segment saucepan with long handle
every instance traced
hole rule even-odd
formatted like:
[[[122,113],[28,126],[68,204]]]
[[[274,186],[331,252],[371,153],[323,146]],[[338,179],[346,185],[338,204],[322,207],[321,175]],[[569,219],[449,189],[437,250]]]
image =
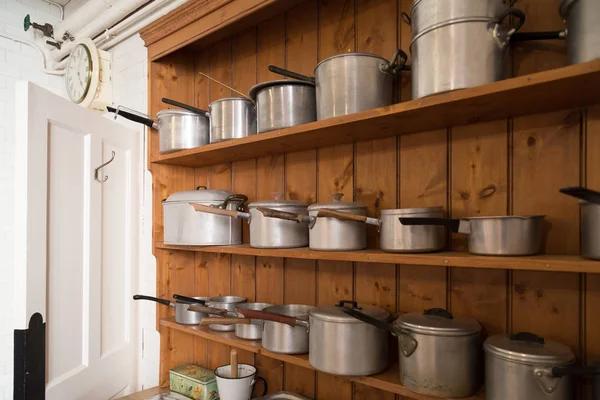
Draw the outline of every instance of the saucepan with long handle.
[[[227,310],[210,307],[206,306],[205,303],[209,299],[205,297],[190,298],[196,302],[178,300],[174,303],[168,300],[144,295],[136,295],[132,296],[134,300],[150,300],[164,305],[173,307],[175,310],[175,319],[177,323],[185,325],[195,325],[199,324],[201,320],[209,314],[222,315],[227,315]]]
[[[600,260],[600,192],[595,191],[581,187],[568,187],[560,189],[561,193],[574,197],[579,199],[580,210],[581,254],[583,257]]]

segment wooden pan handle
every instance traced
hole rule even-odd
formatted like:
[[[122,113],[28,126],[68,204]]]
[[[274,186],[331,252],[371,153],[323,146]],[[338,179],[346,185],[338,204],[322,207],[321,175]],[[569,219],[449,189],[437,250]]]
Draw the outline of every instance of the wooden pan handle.
[[[303,216],[299,214],[270,209],[262,207],[257,207],[257,210],[261,212],[265,217],[274,218],[293,221],[300,223],[303,221]]]
[[[241,324],[246,325],[251,324],[251,320],[247,318],[225,317],[204,317],[200,322],[200,326],[205,326],[213,324],[228,325]]]
[[[341,212],[325,208],[323,208],[318,211],[317,217],[326,217],[335,218],[341,220],[349,221],[364,222],[368,221],[366,216],[354,214]]]
[[[221,209],[216,207],[212,207],[200,204],[192,203],[190,202],[189,204],[194,207],[195,211],[204,212],[212,214],[227,216],[235,218],[238,218],[238,211],[233,210]]]
[[[262,311],[257,310],[241,309],[236,309],[237,312],[243,315],[247,318],[264,320],[278,322],[289,325],[295,328],[297,319],[293,317]]]
[[[189,311],[205,313],[209,314],[222,315],[227,315],[228,311],[224,309],[222,309],[210,307],[199,305],[189,305],[187,309]]]

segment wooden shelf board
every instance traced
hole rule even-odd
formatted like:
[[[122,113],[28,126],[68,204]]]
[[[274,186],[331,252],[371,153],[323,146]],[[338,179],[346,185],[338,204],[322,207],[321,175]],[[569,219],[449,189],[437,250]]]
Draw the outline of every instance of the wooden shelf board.
[[[474,255],[466,252],[460,252],[450,251],[434,253],[415,253],[407,254],[387,253],[377,249],[369,249],[358,251],[339,252],[327,251],[314,251],[307,248],[283,249],[261,249],[253,248],[246,244],[230,246],[180,246],[157,243],[156,247],[162,249],[192,251],[208,253],[234,254],[241,255],[277,257],[318,260],[400,264],[411,265],[442,266],[454,267],[523,270],[589,273],[600,273],[600,261],[586,259],[579,256],[559,255],[542,255],[519,257],[498,257]]]
[[[274,353],[262,348],[260,341],[244,340],[235,336],[234,332],[217,332],[201,326],[188,326],[177,324],[172,316],[168,318],[160,320],[160,325],[166,327],[210,340],[254,353],[259,354],[288,363],[312,370],[315,369],[309,364],[308,355],[291,355]],[[385,371],[377,375],[362,377],[341,377],[341,378],[415,399],[420,400],[433,400],[433,397],[421,395],[413,392],[409,390],[399,383],[397,364]],[[483,400],[483,395],[478,395],[464,398],[466,400]]]
[[[208,145],[150,158],[153,163],[193,167],[209,166],[226,162],[347,143],[376,139],[414,132],[420,132],[437,129],[582,106],[600,102],[600,92],[593,89],[600,86],[600,59],[589,62],[518,77],[472,88],[447,93],[353,114],[259,134],[244,138]]]

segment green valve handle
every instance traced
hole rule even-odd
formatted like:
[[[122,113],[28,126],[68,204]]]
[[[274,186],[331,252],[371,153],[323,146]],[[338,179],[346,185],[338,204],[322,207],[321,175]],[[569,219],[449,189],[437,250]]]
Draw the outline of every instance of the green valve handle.
[[[24,30],[27,31],[28,31],[29,27],[32,25],[30,16],[31,15],[27,14],[24,19]]]

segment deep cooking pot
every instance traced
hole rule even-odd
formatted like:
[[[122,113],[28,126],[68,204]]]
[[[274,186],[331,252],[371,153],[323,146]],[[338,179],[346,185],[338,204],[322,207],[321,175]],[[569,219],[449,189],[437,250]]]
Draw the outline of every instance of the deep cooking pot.
[[[578,198],[581,210],[580,217],[581,245],[581,254],[583,257],[600,260],[600,192],[598,192],[580,187],[570,187],[559,190],[563,193]]]
[[[388,321],[391,314],[382,308],[344,300],[335,305],[325,305],[312,308],[308,313],[310,319],[281,315],[277,315],[267,312],[256,312],[238,309],[244,316],[254,318],[262,318],[266,321],[274,321],[289,325],[295,329],[302,328],[308,332],[309,340],[309,361],[312,367],[320,371],[341,376],[363,376],[375,374],[384,370],[388,364],[388,346],[387,333],[376,327],[356,319],[343,312],[342,307],[348,306],[380,321]]]
[[[206,326],[214,324],[227,325],[235,325],[235,335],[240,338],[251,340],[258,340],[262,339],[264,320],[260,319],[253,319],[245,318],[243,314],[237,311],[235,317],[222,318],[220,317],[204,317],[199,325]],[[266,303],[242,303],[240,304],[236,304],[236,309],[245,310],[261,310],[274,305]]]
[[[525,15],[517,9],[506,9],[506,0],[456,0],[450,1],[428,0],[415,0],[411,7],[409,20],[411,24],[412,38],[410,49],[412,56],[412,98],[416,99],[431,95],[490,83],[504,78],[504,54],[511,37],[524,23]],[[514,15],[519,20],[514,28],[505,28],[503,21],[510,15]]]
[[[570,64],[585,62],[600,58],[600,25],[598,22],[600,15],[600,2],[597,0],[561,0],[560,5],[560,14],[567,26],[568,59]]]
[[[256,134],[256,110],[253,101],[245,98],[229,97],[231,98],[224,98],[214,101],[209,104],[210,131],[210,143],[215,143],[227,140],[241,138]]]
[[[375,108],[392,105],[393,101],[393,91],[395,75],[404,68],[408,56],[399,48],[390,61],[376,55],[367,53],[343,53],[328,58],[320,62],[315,69],[315,79],[278,68],[277,72],[283,75],[297,79],[316,82],[316,94],[317,120],[321,120],[350,114]]]
[[[410,253],[430,252],[442,250],[445,246],[445,232],[442,226],[426,225],[417,225],[409,226],[401,224],[398,220],[399,216],[408,217],[439,218],[443,217],[443,211],[442,207],[430,207],[426,208],[391,209],[381,210],[381,216],[379,219],[322,208],[318,213],[318,217],[328,217],[335,218],[339,220],[351,220],[377,226],[380,233],[380,246],[382,250],[387,252]]]
[[[448,311],[438,308],[427,310],[422,313],[410,313],[400,316],[393,325],[370,317],[357,310],[344,307],[342,311],[353,317],[387,331],[398,337],[399,349],[399,371],[401,384],[415,392],[429,396],[454,398],[470,396],[476,392],[479,386],[479,365],[481,325],[473,318],[459,317],[455,318]]]
[[[506,216],[472,217],[460,219],[426,218],[410,218],[400,217],[400,222],[404,225],[443,225],[453,232],[464,233],[468,235],[468,249],[471,254],[505,256],[521,256],[537,254],[541,248],[543,215],[534,215],[532,216]]]
[[[296,80],[277,80],[259,84],[251,88],[249,94],[256,104],[257,131],[260,133],[316,121],[316,108],[315,87],[315,83]]]
[[[303,224],[298,224],[287,220],[281,219],[268,218],[260,210],[267,206],[273,212],[284,211],[296,215],[307,216],[307,204],[300,201],[284,199],[285,193],[274,193],[275,200],[253,202],[248,205],[249,211],[248,213],[232,210],[228,210],[202,205],[193,205],[196,211],[230,217],[234,220],[237,219],[246,219],[250,225],[250,246],[257,248],[288,248],[303,247],[308,244],[308,227]]]
[[[522,332],[511,335],[497,335],[489,338],[484,342],[485,360],[485,400],[575,400],[575,392],[573,376],[580,376],[591,375],[600,376],[600,367],[583,367],[573,365],[575,356],[569,347],[560,343],[548,340],[527,332]]]
[[[159,142],[159,152],[162,154],[201,146],[209,143],[209,136],[210,124],[206,111],[167,99],[163,98],[163,102],[188,109],[184,110],[166,109],[158,112],[156,118],[151,117],[145,114],[119,105],[117,108],[107,107],[108,112],[115,113],[115,118],[119,115],[131,121],[143,124],[151,128],[158,130]],[[155,118],[159,123],[154,122]]]
[[[227,313],[227,311],[206,306],[208,298],[204,297],[199,297],[187,298],[191,301],[178,300],[174,303],[168,300],[144,295],[134,295],[133,300],[148,300],[172,307],[175,309],[175,319],[177,323],[185,325],[198,325],[202,319],[210,314],[223,315]]]
[[[172,193],[163,203],[164,225],[164,244],[187,245],[232,245],[241,243],[241,221],[217,215],[200,212],[196,212],[193,205],[203,205],[225,210],[243,209],[243,204],[248,199],[245,195],[237,194],[224,190],[209,190],[200,185],[197,190]]]
[[[220,309],[224,309],[230,312],[233,317],[237,305],[246,302],[247,298],[238,296],[217,296],[209,298],[208,304],[212,307]],[[210,324],[209,328],[216,331],[223,331],[221,332],[234,331],[236,326],[228,324]]]

